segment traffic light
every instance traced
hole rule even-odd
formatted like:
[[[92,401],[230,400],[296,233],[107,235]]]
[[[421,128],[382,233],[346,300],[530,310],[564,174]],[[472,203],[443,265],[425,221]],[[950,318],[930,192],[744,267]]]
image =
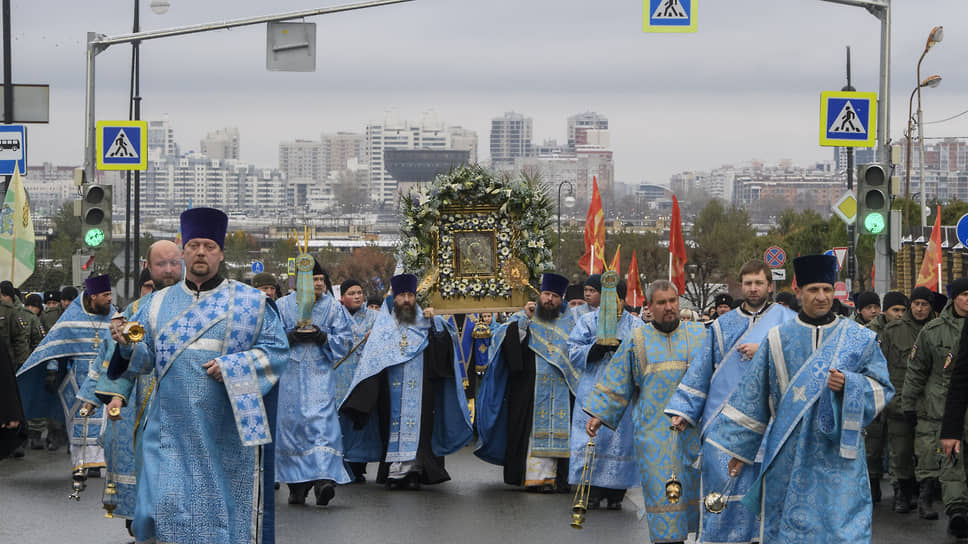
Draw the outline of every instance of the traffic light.
[[[868,234],[879,235],[885,233],[887,226],[890,203],[888,186],[889,178],[889,166],[885,164],[872,163],[859,165],[858,170],[857,224],[860,234]]]
[[[85,184],[83,188],[83,195],[81,201],[81,212],[82,238],[85,245],[90,248],[96,249],[111,243],[112,212],[112,189],[111,185],[95,184]]]

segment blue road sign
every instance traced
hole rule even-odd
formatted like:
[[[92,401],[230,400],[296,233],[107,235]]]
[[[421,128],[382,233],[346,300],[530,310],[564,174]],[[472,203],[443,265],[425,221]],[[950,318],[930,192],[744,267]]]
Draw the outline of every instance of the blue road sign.
[[[772,246],[766,250],[764,254],[764,261],[772,268],[778,268],[784,265],[786,258],[785,250],[777,246]]]
[[[19,170],[20,174],[26,175],[27,153],[27,149],[26,129],[24,125],[0,125],[0,175],[13,175],[15,170]]]
[[[97,121],[97,168],[101,170],[147,170],[147,121]]]
[[[877,93],[859,92],[826,91],[821,93],[820,142],[821,146],[874,147],[876,138],[876,121]]]
[[[644,31],[656,33],[695,33],[697,29],[696,20],[696,0],[647,0],[644,4],[645,11],[644,16]]]
[[[263,272],[264,270],[264,264],[260,261],[254,261],[251,266],[251,269],[254,274],[258,274]]]
[[[835,250],[831,249],[832,250],[825,250],[824,255],[834,256],[837,261],[837,272],[841,271],[842,267],[840,261],[840,260]]]
[[[968,247],[968,214],[964,214],[958,221],[956,227],[956,234],[959,241],[964,246]]]

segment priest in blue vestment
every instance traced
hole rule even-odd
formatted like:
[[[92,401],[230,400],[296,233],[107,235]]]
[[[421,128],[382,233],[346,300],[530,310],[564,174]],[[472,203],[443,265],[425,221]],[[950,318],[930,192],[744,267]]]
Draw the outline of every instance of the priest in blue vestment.
[[[740,306],[718,317],[708,328],[702,349],[692,361],[665,412],[671,419],[672,424],[683,431],[687,425],[700,429],[700,440],[707,435],[711,424],[722,408],[726,400],[742,379],[752,357],[770,329],[795,318],[796,314],[788,309],[769,301],[773,288],[772,275],[766,263],[758,259],[744,264],[739,273],[744,299]],[[708,513],[701,509],[701,526],[698,542],[727,543],[748,543],[759,540],[760,526],[754,514],[744,508],[735,506],[717,514]],[[746,471],[730,486],[727,465],[731,457],[709,443],[703,442],[700,465],[701,471],[700,496],[730,488],[727,501],[739,501],[748,490],[756,477],[753,470]]]
[[[600,310],[583,315],[579,318],[568,339],[569,355],[575,368],[583,368],[577,391],[571,428],[570,445],[571,449],[569,483],[575,485],[580,484],[587,440],[585,429],[589,416],[584,410],[584,401],[602,378],[614,351],[618,350],[618,344],[608,345],[597,343]],[[595,440],[595,456],[591,475],[588,508],[597,509],[604,500],[608,509],[620,510],[627,489],[639,485],[639,478],[634,449],[632,415],[631,411],[627,411],[614,431],[607,428],[600,431]],[[646,325],[638,316],[622,310],[626,291],[625,283],[621,281],[611,295],[619,298],[617,307],[621,313],[617,320],[616,338],[621,341],[629,337],[635,329]]]
[[[277,418],[276,463],[278,481],[287,483],[290,491],[288,504],[304,504],[309,490],[313,489],[317,505],[326,506],[335,495],[335,485],[349,483],[350,478],[343,464],[342,438],[337,410],[340,399],[335,393],[333,364],[345,356],[352,347],[352,334],[349,315],[327,289],[327,273],[316,260],[312,274],[312,284],[315,301],[312,306],[311,325],[305,330],[300,327],[300,317],[296,291],[279,299],[277,304],[290,345],[289,362],[279,382],[279,404]]]
[[[77,394],[91,412],[105,401],[110,402],[115,395],[127,401],[118,416],[107,415],[109,420],[104,431],[103,440],[105,446],[106,480],[114,483],[118,493],[118,503],[113,513],[114,517],[123,519],[130,531],[135,506],[137,473],[140,466],[140,456],[136,453],[141,429],[139,423],[142,413],[154,384],[154,376],[150,374],[141,375],[134,379],[109,380],[105,375],[117,344],[112,338],[100,345],[88,377]],[[181,280],[182,264],[181,250],[172,241],[160,240],[150,245],[147,255],[147,273],[153,290],[160,290]],[[128,320],[144,304],[150,300],[152,290],[127,306],[122,312],[122,318]]]
[[[713,422],[705,441],[730,455],[729,468],[731,476],[739,476],[753,465],[762,446],[762,463],[756,479],[741,504],[762,519],[762,544],[789,543],[870,542],[872,506],[862,430],[894,396],[885,359],[872,331],[831,312],[836,274],[836,257],[825,255],[809,255],[793,260],[802,308],[797,318],[770,330],[754,356],[745,375]]]
[[[350,325],[353,336],[353,343],[348,354],[338,361],[334,370],[334,397],[338,405],[347,394],[369,334],[378,316],[382,298],[376,304],[376,309],[368,306],[361,282],[351,278],[343,281],[340,288],[341,297],[340,302],[350,316]],[[351,419],[343,415],[339,415],[341,429],[344,463],[354,482],[360,483],[365,482],[366,463],[368,459],[379,458],[382,451],[377,418],[371,418],[363,429],[355,430]]]
[[[430,309],[422,310],[416,302],[417,277],[411,274],[398,274],[391,279],[392,307],[385,305],[373,325],[346,397],[341,404],[340,412],[353,421],[354,429],[364,429],[372,417],[378,420],[381,455],[365,461],[381,461],[376,482],[385,483],[387,489],[418,489],[424,484],[437,484],[451,479],[444,466],[444,457],[459,450],[473,438],[457,353],[456,331]]]
[[[581,368],[576,369],[568,355],[567,339],[574,325],[575,314],[562,302],[569,280],[557,274],[544,273],[538,302],[529,302],[523,311],[516,313],[494,332],[490,347],[488,368],[477,392],[475,421],[480,438],[475,453],[481,459],[504,467],[503,478],[505,483],[543,492],[568,492],[568,462],[570,454],[569,440],[574,396],[579,384]]]
[[[692,466],[699,449],[698,433],[693,427],[681,431],[671,428],[663,411],[702,343],[706,331],[700,322],[680,322],[679,317],[679,296],[675,285],[665,280],[657,280],[650,285],[646,298],[654,319],[647,326],[635,329],[622,343],[603,371],[602,377],[585,400],[584,409],[591,416],[586,425],[586,433],[595,438],[603,424],[611,429],[618,429],[626,413],[631,409],[635,450],[651,540],[657,543],[681,543],[698,528],[698,472]],[[676,502],[669,502],[666,485],[676,480],[681,486],[681,496]]]
[[[269,394],[288,362],[288,345],[282,323],[273,303],[259,290],[219,275],[228,217],[218,209],[193,208],[181,213],[181,230],[184,241],[185,281],[157,292],[131,317],[145,328],[144,341],[133,343],[123,336],[124,319],[114,319],[111,324],[112,337],[119,344],[105,376],[132,379],[137,375],[155,373],[155,385],[144,413],[140,449],[143,462],[137,481],[133,529],[138,542],[192,544],[270,543],[274,540],[272,469],[266,466],[274,421],[273,399]],[[124,398],[114,397],[107,408],[124,405]]]
[[[492,313],[481,313],[467,316],[464,323],[461,346],[461,351],[468,381],[468,385],[466,389],[469,402],[473,405],[477,390],[487,368],[489,349],[494,329],[496,328]]]
[[[17,379],[23,402],[25,415],[28,419],[45,417],[67,423],[70,440],[70,450],[74,469],[87,468],[91,476],[98,475],[104,464],[104,451],[97,443],[105,422],[103,410],[97,410],[85,416],[81,415],[82,401],[76,397],[80,387],[88,378],[90,368],[100,345],[110,338],[110,318],[116,312],[112,305],[111,283],[108,274],[86,279],[83,295],[75,298],[17,373]]]

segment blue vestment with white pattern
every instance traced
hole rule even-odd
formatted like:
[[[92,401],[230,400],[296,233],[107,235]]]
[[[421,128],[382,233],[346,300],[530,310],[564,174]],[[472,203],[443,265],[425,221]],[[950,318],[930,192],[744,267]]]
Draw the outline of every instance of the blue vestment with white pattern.
[[[99,407],[87,417],[80,417],[78,413],[82,405],[78,392],[87,379],[98,347],[110,339],[110,318],[116,311],[112,305],[107,315],[89,313],[83,306],[83,295],[76,297],[41,342],[30,355],[17,373],[17,380],[26,419],[47,417],[60,421],[67,421],[69,425],[70,449],[74,468],[83,467],[89,468],[104,467],[104,452],[97,442],[105,422],[104,412]],[[50,394],[45,388],[45,375],[48,370],[56,370],[58,374],[58,391]]]
[[[233,280],[225,280],[211,290],[194,292],[183,282],[159,291],[131,317],[145,327],[145,341],[118,349],[130,362],[124,377],[153,373],[158,377],[142,423],[142,466],[137,483],[137,498],[133,528],[138,542],[193,544],[229,544],[270,542],[272,526],[263,499],[273,500],[272,484],[263,480],[264,444],[271,443],[271,404],[263,401],[284,370],[288,359],[288,345],[278,313],[262,292]],[[208,376],[202,365],[213,360],[219,364],[224,384]]]
[[[343,485],[351,480],[343,465],[342,437],[337,410],[340,398],[335,395],[333,363],[346,355],[352,345],[352,333],[349,314],[330,294],[324,293],[313,305],[311,323],[327,334],[327,342],[321,346],[314,342],[299,342],[291,346],[288,365],[279,382],[279,402],[277,418],[276,463],[278,481],[288,483],[312,482],[327,479]],[[296,292],[276,301],[286,331],[297,327],[298,315]]]
[[[572,330],[568,340],[569,354],[575,367],[584,368],[575,397],[575,406],[570,436],[571,452],[569,467],[569,484],[578,484],[581,476],[588,437],[585,430],[589,415],[583,411],[585,398],[590,394],[595,384],[600,381],[611,358],[611,353],[607,353],[603,358],[594,361],[588,360],[589,352],[597,339],[598,312],[591,312],[582,316]],[[615,429],[602,428],[594,439],[595,454],[590,485],[612,489],[626,489],[639,485],[639,480],[634,451],[632,417],[631,411],[627,411]],[[645,326],[644,321],[624,311],[617,324],[617,338],[622,341],[629,336],[634,329]]]
[[[698,471],[691,466],[699,450],[699,433],[693,426],[681,432],[671,430],[669,420],[663,412],[692,359],[700,348],[705,334],[703,324],[696,322],[682,322],[670,333],[661,332],[651,324],[634,330],[612,357],[599,381],[586,399],[584,411],[599,418],[608,427],[617,428],[631,403],[635,447],[646,513],[652,542],[684,541],[689,533],[698,529]],[[674,473],[682,485],[682,496],[676,504],[668,503],[665,492],[666,483]]]
[[[691,362],[687,371],[665,411],[666,415],[679,415],[701,430],[701,437],[706,436],[710,425],[742,378],[750,364],[737,349],[739,345],[748,343],[761,344],[771,328],[795,318],[795,313],[778,304],[771,304],[760,313],[751,314],[738,308],[720,316],[709,327],[701,350]],[[709,514],[700,508],[701,524],[699,542],[722,543],[747,543],[760,539],[759,523],[751,512],[739,506],[733,506],[718,514]],[[729,456],[709,443],[703,442],[701,457],[701,476],[700,496],[725,490],[729,482],[728,469]],[[756,470],[745,470],[732,483],[727,501],[738,502],[749,489],[756,477]]]
[[[379,312],[364,305],[350,317],[353,337],[353,350],[334,371],[334,396],[337,406],[346,396],[365,347],[367,334],[371,331]],[[341,428],[344,462],[363,462],[379,458],[382,452],[380,439],[378,418],[370,418],[362,430],[354,430],[352,419],[340,413],[339,418]]]
[[[807,324],[799,318],[769,330],[766,341],[761,343],[744,378],[714,421],[706,441],[750,465],[763,443],[763,462],[758,478],[740,504],[761,516],[763,544],[786,543],[870,542],[872,508],[862,434],[862,430],[892,398],[895,391],[889,380],[886,362],[873,332],[843,317],[823,326]],[[842,391],[834,392],[827,385],[830,368],[843,372],[846,382]]]

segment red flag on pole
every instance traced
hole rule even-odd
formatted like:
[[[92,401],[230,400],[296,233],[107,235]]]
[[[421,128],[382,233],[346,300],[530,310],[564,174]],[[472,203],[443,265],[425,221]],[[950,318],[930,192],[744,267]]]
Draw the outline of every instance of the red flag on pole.
[[[613,271],[614,271],[620,275],[620,251],[621,247],[619,243],[612,260],[608,268]]]
[[[687,261],[686,250],[682,233],[681,215],[677,198],[673,194],[673,206],[670,229],[670,240],[669,244],[670,258],[670,263],[669,272],[670,280],[676,287],[680,295],[685,294],[685,265]]]
[[[584,235],[585,253],[579,260],[579,267],[590,275],[604,272],[604,258],[605,230],[604,217],[601,199],[597,183],[597,179],[593,176],[593,193],[586,219]]]
[[[639,307],[643,305],[645,300],[640,281],[639,276],[636,253],[634,248],[633,253],[626,277],[627,292],[626,293],[625,304],[634,307]]]
[[[942,262],[941,245],[941,231],[940,206],[938,206],[938,211],[928,244],[916,282],[916,287],[924,286],[933,291],[940,293],[940,283],[941,279],[940,268]]]

